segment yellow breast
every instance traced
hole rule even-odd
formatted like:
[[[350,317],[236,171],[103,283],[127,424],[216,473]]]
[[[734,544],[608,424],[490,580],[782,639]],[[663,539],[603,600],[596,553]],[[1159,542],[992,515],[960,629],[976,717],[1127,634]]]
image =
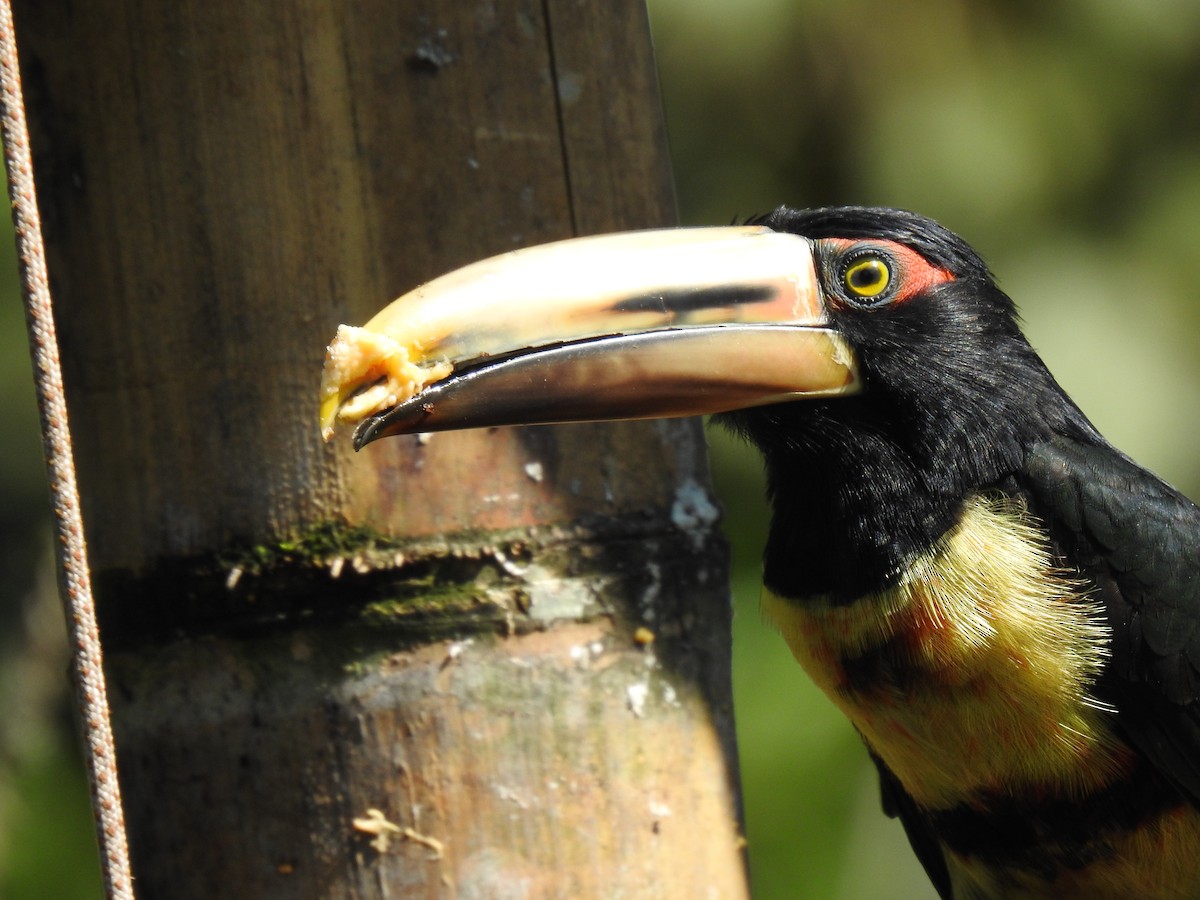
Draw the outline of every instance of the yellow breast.
[[[915,562],[892,589],[837,606],[820,597],[785,599],[765,592],[764,615],[779,628],[799,663],[850,719],[918,803],[931,810],[970,801],[971,794],[1017,792],[1027,787],[1080,797],[1121,773],[1129,753],[1111,734],[1108,711],[1089,694],[1108,654],[1108,631],[1102,609],[1076,574],[1056,568],[1042,531],[1021,505],[1003,497],[981,495],[969,501],[959,522],[930,553]]]

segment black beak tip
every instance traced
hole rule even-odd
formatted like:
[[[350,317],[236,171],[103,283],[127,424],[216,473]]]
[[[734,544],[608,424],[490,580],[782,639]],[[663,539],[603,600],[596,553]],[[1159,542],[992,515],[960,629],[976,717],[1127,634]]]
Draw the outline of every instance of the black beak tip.
[[[389,410],[370,417],[361,422],[355,429],[352,439],[352,446],[356,452],[360,451],[367,445],[391,432],[386,431]]]
[[[418,433],[423,430],[422,426],[430,415],[431,405],[426,399],[412,398],[363,420],[356,428],[352,438],[352,446],[356,452],[378,439],[394,435]]]
[[[375,416],[360,423],[355,430],[352,439],[352,444],[353,448],[356,452],[360,451],[369,443],[370,443],[378,437],[378,421],[379,417]]]

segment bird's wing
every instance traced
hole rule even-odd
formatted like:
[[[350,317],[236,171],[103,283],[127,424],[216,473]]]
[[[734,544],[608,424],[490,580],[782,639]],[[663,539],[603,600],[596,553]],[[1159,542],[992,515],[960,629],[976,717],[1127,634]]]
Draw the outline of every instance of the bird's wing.
[[[1127,737],[1166,777],[1200,805],[1200,509],[1180,493],[1109,446],[1057,438],[1035,449],[1021,479],[1064,556],[1094,583],[1107,608],[1113,631],[1112,658],[1096,693],[1117,708],[1119,725]]]

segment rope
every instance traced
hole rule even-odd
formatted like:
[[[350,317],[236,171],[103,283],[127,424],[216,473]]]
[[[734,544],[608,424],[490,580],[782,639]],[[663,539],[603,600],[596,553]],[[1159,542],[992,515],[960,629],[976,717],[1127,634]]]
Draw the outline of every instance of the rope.
[[[107,898],[111,900],[134,900],[98,629],[87,558],[45,258],[21,84],[10,0],[0,0],[0,111],[8,179],[25,300],[31,350],[43,430],[44,448],[55,521],[60,590],[67,605],[67,626],[72,649],[72,667],[84,740],[87,750],[87,767]]]

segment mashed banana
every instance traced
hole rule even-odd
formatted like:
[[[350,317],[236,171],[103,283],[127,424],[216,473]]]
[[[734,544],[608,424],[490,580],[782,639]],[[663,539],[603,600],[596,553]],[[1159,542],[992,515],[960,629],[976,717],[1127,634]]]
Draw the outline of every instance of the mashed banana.
[[[452,367],[447,361],[421,366],[412,361],[410,350],[389,336],[353,326],[341,325],[327,350],[321,385],[320,421],[322,437],[327,441],[333,437],[335,422],[354,423],[412,398],[427,385],[449,375]]]

